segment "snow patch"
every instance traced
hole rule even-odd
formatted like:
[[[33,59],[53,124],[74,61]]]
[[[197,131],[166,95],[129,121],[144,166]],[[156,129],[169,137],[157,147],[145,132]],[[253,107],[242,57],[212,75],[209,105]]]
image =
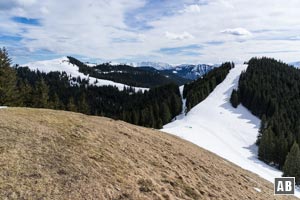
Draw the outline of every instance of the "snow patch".
[[[261,191],[261,189],[254,187],[254,191],[255,190],[260,193]]]
[[[7,106],[0,106],[0,110],[1,109],[9,108]]]

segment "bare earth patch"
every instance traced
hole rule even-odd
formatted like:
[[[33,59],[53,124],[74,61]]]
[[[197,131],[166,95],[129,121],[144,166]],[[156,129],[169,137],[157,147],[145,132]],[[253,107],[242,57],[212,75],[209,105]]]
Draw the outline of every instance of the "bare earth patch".
[[[39,109],[9,108],[0,110],[0,199],[137,199],[253,199],[291,199],[295,197],[273,196],[273,185],[258,176],[239,167],[213,154],[179,138],[154,130],[136,126],[120,121],[115,121],[107,118],[88,116],[76,113]]]

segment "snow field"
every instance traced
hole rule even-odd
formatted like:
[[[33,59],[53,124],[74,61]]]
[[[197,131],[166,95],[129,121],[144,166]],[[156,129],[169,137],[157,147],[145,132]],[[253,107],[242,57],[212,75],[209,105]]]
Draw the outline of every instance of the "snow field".
[[[260,120],[249,112],[244,106],[240,105],[235,109],[231,105],[229,101],[232,90],[238,87],[239,76],[243,70],[246,70],[247,66],[245,65],[236,65],[236,67],[232,69],[223,82],[217,86],[213,92],[203,101],[190,110],[187,115],[181,114],[175,118],[176,120],[164,126],[162,131],[178,136],[193,143],[214,153],[232,162],[245,169],[255,173],[267,180],[273,183],[275,177],[281,177],[282,172],[266,164],[258,159],[257,154],[258,149],[255,144],[260,124]],[[299,197],[300,193],[298,190],[297,194]],[[181,93],[184,88],[180,88]]]

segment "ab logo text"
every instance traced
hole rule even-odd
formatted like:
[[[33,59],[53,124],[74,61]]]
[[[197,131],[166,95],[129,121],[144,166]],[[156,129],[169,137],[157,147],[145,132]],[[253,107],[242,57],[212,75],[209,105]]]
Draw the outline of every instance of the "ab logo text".
[[[274,187],[274,194],[277,195],[294,195],[295,191],[295,178],[293,177],[283,177],[281,178],[275,178]]]

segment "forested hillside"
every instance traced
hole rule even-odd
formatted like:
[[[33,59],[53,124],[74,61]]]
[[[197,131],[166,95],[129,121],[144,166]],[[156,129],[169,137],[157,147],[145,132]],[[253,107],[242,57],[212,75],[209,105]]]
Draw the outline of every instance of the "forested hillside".
[[[193,107],[202,101],[213,91],[215,87],[223,81],[227,75],[229,73],[230,69],[234,67],[234,63],[226,62],[227,63],[223,63],[220,67],[216,68],[215,68],[202,77],[191,83],[185,84],[183,93],[183,97],[186,98],[186,102],[187,112]]]
[[[182,104],[178,86],[174,84],[170,84],[159,87],[156,87],[144,92],[135,92],[131,88],[120,91],[115,87],[111,86],[106,86],[100,87],[89,85],[87,80],[79,78],[71,78],[68,74],[58,72],[42,73],[38,71],[32,71],[25,67],[12,68],[10,62],[11,62],[5,49],[0,49],[0,105],[56,109],[73,111],[87,114],[104,116],[116,119],[120,119],[131,123],[148,127],[161,128],[163,124],[167,123],[174,117],[180,113]]]
[[[149,88],[163,85],[173,83],[180,85],[184,84],[190,80],[181,77],[174,74],[170,76],[168,73],[168,75],[164,74],[157,70],[150,70],[142,68],[134,67],[126,65],[112,65],[108,63],[99,64],[93,67],[88,66],[75,58],[71,57],[68,57],[69,61],[73,64],[79,67],[79,72],[83,73],[92,77],[114,81],[116,82],[138,87],[145,87]]]
[[[259,158],[267,163],[274,164],[284,171],[284,176],[295,176],[297,184],[300,184],[300,153],[299,149],[300,137],[300,71],[295,68],[276,60],[268,58],[253,58],[249,61],[247,70],[240,75],[239,86],[237,94],[237,101],[240,102],[250,110],[255,115],[261,118],[262,120],[257,142],[259,146]],[[236,95],[234,93],[232,97]]]

